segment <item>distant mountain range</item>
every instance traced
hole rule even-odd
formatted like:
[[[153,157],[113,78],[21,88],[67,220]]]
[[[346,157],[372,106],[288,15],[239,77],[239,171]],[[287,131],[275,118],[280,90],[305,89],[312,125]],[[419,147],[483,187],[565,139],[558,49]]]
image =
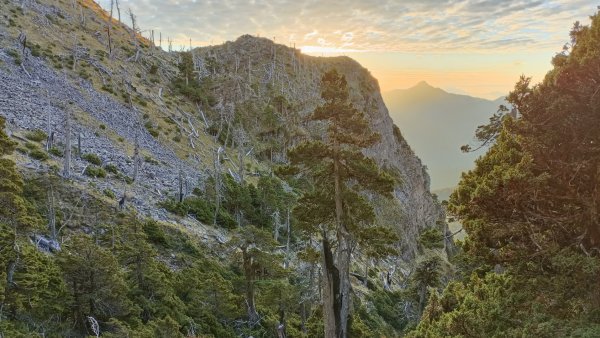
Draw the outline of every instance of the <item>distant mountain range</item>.
[[[413,87],[383,93],[383,97],[392,118],[398,126],[406,140],[427,167],[432,180],[431,187],[433,191],[456,186],[459,180],[461,172],[471,169],[474,161],[483,151],[467,154],[460,152],[460,146],[472,141],[477,126],[487,123],[490,116],[498,110],[499,105],[505,104],[504,96],[494,100],[490,100],[463,95],[449,93],[439,88],[434,87],[423,81]]]

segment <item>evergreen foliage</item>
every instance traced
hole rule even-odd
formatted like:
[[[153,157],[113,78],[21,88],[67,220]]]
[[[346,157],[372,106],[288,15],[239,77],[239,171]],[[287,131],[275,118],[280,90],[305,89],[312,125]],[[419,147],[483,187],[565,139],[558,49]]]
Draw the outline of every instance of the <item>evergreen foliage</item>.
[[[529,78],[521,77],[507,99],[520,115],[515,119],[514,115],[495,116],[488,127],[479,129],[481,140],[491,137],[496,141],[486,154],[478,160],[475,169],[463,175],[461,183],[450,199],[449,209],[462,220],[468,235],[459,258],[464,280],[451,283],[441,294],[432,296],[417,329],[411,335],[415,337],[461,336],[513,337],[520,336],[553,337],[566,336],[591,337],[600,335],[600,295],[596,286],[600,276],[600,237],[598,212],[600,204],[600,133],[596,130],[600,122],[600,96],[597,91],[600,77],[600,18],[596,13],[589,27],[576,24],[571,34],[571,48],[555,56],[553,63],[554,67],[540,84],[532,86]]]
[[[327,123],[327,140],[306,141],[288,153],[292,167],[280,169],[281,174],[306,173],[313,188],[305,192],[295,210],[301,229],[306,237],[320,238],[322,242],[323,260],[325,337],[344,337],[349,334],[350,304],[349,280],[351,243],[381,242],[371,247],[383,250],[381,255],[389,254],[387,247],[396,239],[393,237],[367,238],[378,233],[382,235],[389,234],[383,230],[374,232],[374,213],[372,207],[362,192],[366,190],[389,196],[394,183],[393,179],[379,170],[374,161],[363,154],[362,150],[376,143],[379,139],[379,135],[371,131],[364,113],[356,109],[350,101],[348,85],[345,78],[334,69],[324,74],[321,81],[321,97],[324,103],[313,112],[309,119]],[[331,247],[334,240],[337,246],[335,260]]]

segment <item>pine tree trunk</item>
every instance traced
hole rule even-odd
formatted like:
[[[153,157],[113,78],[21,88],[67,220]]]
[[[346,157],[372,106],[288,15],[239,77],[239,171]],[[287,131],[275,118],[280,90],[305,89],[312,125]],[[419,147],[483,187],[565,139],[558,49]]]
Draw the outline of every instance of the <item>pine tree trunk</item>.
[[[343,221],[342,222],[343,212],[341,178],[340,168],[341,164],[339,158],[340,146],[336,136],[334,136],[334,173],[336,217],[338,246],[336,263],[339,274],[339,293],[335,295],[339,304],[339,321],[337,324],[337,337],[344,338],[348,336],[347,326],[350,306],[349,292],[350,288],[349,275],[350,250],[349,245],[349,234]]]
[[[336,338],[338,330],[337,325],[339,321],[339,309],[336,305],[336,298],[339,282],[339,273],[333,262],[333,257],[330,246],[325,234],[323,237],[322,248],[323,252],[322,257],[323,261],[322,264],[323,268],[322,289],[323,310],[324,322],[324,334],[325,338]]]

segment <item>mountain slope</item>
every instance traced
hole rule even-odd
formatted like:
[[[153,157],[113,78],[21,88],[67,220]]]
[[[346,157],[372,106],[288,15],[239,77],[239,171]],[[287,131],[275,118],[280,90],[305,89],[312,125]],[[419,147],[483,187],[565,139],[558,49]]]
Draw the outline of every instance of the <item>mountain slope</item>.
[[[373,130],[381,134],[381,142],[364,151],[397,180],[392,199],[367,195],[375,210],[377,222],[397,231],[399,256],[373,262],[358,251],[353,254],[356,294],[363,300],[376,291],[389,298],[387,287],[395,291],[409,284],[423,251],[447,262],[446,250],[453,246],[440,235],[426,251],[419,240],[425,230],[447,231],[442,209],[429,192],[429,176],[391,119],[380,94],[377,82],[361,65],[346,57],[330,58],[311,57],[263,38],[243,36],[232,42],[183,52],[166,52],[122,23],[112,19],[92,1],[64,2],[42,1],[0,2],[0,116],[6,119],[7,132],[18,145],[12,158],[27,181],[25,196],[43,220],[33,233],[19,233],[18,242],[34,252],[43,251],[50,262],[68,270],[72,259],[88,249],[111,261],[109,272],[117,279],[132,272],[153,274],[148,279],[162,282],[147,286],[145,302],[133,301],[145,307],[143,321],[152,325],[142,326],[135,307],[117,320],[111,313],[83,309],[73,314],[71,301],[80,301],[78,290],[73,291],[74,299],[66,298],[57,326],[50,331],[59,336],[80,336],[91,329],[85,314],[100,322],[101,331],[131,337],[129,329],[193,331],[227,337],[212,330],[219,327],[240,336],[246,319],[244,312],[243,273],[236,264],[238,249],[232,243],[245,217],[235,209],[246,200],[232,198],[241,185],[248,189],[249,206],[261,215],[251,221],[279,241],[278,256],[287,245],[291,279],[302,279],[292,285],[285,278],[277,281],[299,294],[291,293],[286,314],[293,318],[293,329],[300,331],[300,317],[313,314],[319,324],[316,312],[318,276],[316,265],[299,259],[304,250],[320,248],[294,237],[295,220],[291,216],[289,229],[280,229],[285,210],[271,209],[277,201],[266,202],[267,182],[289,190],[285,183],[272,175],[274,167],[287,163],[286,151],[305,140],[323,137],[326,126],[305,119],[320,104],[320,80],[323,73],[334,67],[348,78],[352,103],[367,114]],[[273,296],[264,284],[263,294],[257,295],[261,313],[275,316]],[[140,294],[134,276],[128,285],[107,278],[120,288],[131,291],[128,297],[121,296],[120,308]],[[209,291],[202,282],[209,276],[226,295],[218,301],[204,297]],[[141,250],[136,259],[144,258],[149,271],[131,269],[130,250]],[[380,322],[388,337],[408,323],[394,317],[395,325]],[[415,318],[415,301],[408,297],[402,300],[408,318]],[[263,332],[251,331],[254,336],[266,336],[276,323],[268,322]],[[299,310],[300,297],[309,298],[308,313]],[[69,286],[77,274],[77,268],[64,273]],[[28,310],[18,309],[14,323],[29,315]],[[359,282],[365,267],[370,270],[365,285]],[[99,263],[82,260],[84,268],[96,268]],[[194,326],[207,318],[215,322],[202,328]],[[174,301],[175,305],[153,297],[157,294]],[[231,311],[219,310],[220,301],[224,301]],[[51,251],[50,247],[62,252],[62,261]],[[278,231],[290,238],[287,244]],[[375,309],[368,316],[380,317]],[[155,291],[160,286],[169,290]]]
[[[432,178],[432,189],[440,189],[456,185],[460,177],[460,173],[473,167],[473,160],[482,153],[462,154],[459,146],[466,144],[471,140],[477,126],[484,124],[505,100],[501,98],[494,101],[462,95],[448,93],[439,88],[434,88],[425,82],[421,82],[410,89],[396,90],[384,93],[383,96],[394,122],[399,126],[407,140],[426,166]]]
[[[149,41],[140,38],[139,62],[131,60],[137,53],[128,28],[118,23],[113,24],[112,44],[124,44],[109,57],[103,51],[108,40],[97,33],[103,24],[91,15],[84,27],[79,27],[84,35],[60,40],[60,29],[81,26],[80,19],[63,9],[38,5],[29,11],[28,16],[45,18],[51,33],[44,35],[32,28],[27,40],[43,53],[31,53],[21,61],[22,68],[15,64],[11,55],[20,48],[16,39],[17,32],[4,32],[6,52],[1,54],[6,70],[2,72],[0,99],[4,104],[0,114],[7,118],[9,128],[17,133],[36,129],[53,131],[56,139],[63,142],[67,110],[72,116],[71,137],[81,139],[82,152],[98,155],[104,164],[112,164],[124,175],[134,175],[133,154],[136,138],[145,162],[140,167],[140,182],[126,187],[122,179],[99,179],[86,176],[87,160],[77,157],[73,159],[73,174],[77,179],[93,182],[99,192],[109,190],[119,197],[126,192],[128,202],[139,211],[154,218],[165,220],[172,218],[156,205],[167,196],[176,194],[181,171],[187,196],[196,187],[203,187],[213,168],[214,155],[220,144],[209,133],[220,124],[229,132],[229,125],[241,120],[254,152],[247,161],[248,174],[267,170],[273,164],[284,163],[286,149],[309,137],[320,137],[322,126],[300,122],[318,105],[320,74],[333,67],[348,77],[355,106],[368,112],[374,130],[382,134],[382,142],[367,152],[381,165],[398,172],[403,183],[397,187],[394,205],[382,208],[380,213],[396,214],[379,220],[397,228],[403,240],[403,251],[409,258],[417,254],[416,237],[423,228],[434,226],[442,217],[441,212],[429,193],[429,178],[403,138],[394,128],[380,94],[376,80],[356,62],[346,57],[330,58],[311,57],[263,38],[244,36],[234,42],[194,50],[194,60],[200,77],[210,82],[211,105],[195,106],[178,98],[169,85],[169,80],[177,76],[178,55],[152,47]],[[233,137],[225,137],[225,153],[224,172],[238,172]],[[24,158],[23,166],[47,170],[47,164]],[[102,13],[95,3],[84,3],[83,7]],[[58,167],[61,158],[53,158]],[[149,70],[154,67],[158,68],[153,75]],[[127,98],[128,94],[134,98],[131,103]]]

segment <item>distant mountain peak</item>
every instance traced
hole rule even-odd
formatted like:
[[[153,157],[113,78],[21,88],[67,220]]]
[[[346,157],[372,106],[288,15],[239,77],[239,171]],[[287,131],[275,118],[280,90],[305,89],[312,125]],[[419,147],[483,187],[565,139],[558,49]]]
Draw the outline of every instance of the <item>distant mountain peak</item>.
[[[434,89],[434,87],[430,85],[430,84],[423,80],[417,83],[417,84],[412,87],[415,88],[429,88]]]

